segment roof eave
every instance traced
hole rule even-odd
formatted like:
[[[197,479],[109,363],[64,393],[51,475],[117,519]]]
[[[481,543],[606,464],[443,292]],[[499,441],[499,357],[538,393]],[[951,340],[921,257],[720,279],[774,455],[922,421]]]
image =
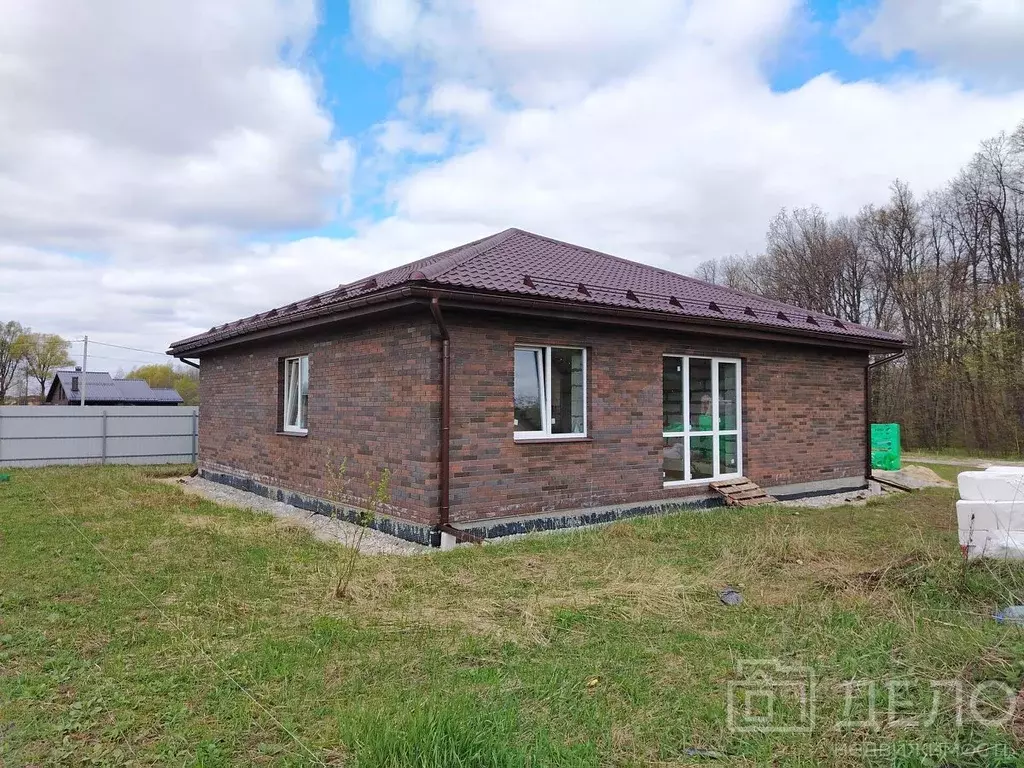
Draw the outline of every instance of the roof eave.
[[[905,349],[907,345],[902,340],[867,337],[808,330],[779,328],[723,319],[686,316],[650,310],[596,305],[550,298],[439,288],[425,291],[425,295],[439,297],[453,306],[484,311],[501,311],[565,319],[583,319],[590,322],[674,330],[684,329],[697,333],[798,343],[814,345],[862,349],[873,353]]]
[[[343,320],[390,311],[405,304],[418,303],[413,297],[413,285],[406,284],[399,287],[353,298],[349,300],[284,317],[274,324],[235,335],[204,341],[205,335],[174,344],[167,350],[167,354],[176,358],[199,357],[210,352],[310,330],[316,330]]]
[[[176,357],[200,357],[204,354],[236,346],[322,328],[338,322],[393,310],[404,305],[417,304],[436,296],[458,307],[483,311],[559,318],[617,325],[691,331],[696,333],[862,350],[871,353],[906,349],[906,344],[901,340],[858,336],[800,329],[777,328],[721,319],[688,317],[650,310],[594,305],[557,299],[406,283],[401,287],[359,297],[308,313],[302,313],[277,324],[245,333],[204,342],[201,336],[192,343],[173,346],[167,353]]]

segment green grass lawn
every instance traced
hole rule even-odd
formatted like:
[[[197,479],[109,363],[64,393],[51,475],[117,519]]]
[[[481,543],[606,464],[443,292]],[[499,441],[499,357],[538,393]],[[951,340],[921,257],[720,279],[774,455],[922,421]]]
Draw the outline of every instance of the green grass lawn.
[[[1017,692],[1024,669],[1024,630],[993,622],[990,612],[1021,597],[1022,569],[1007,563],[961,564],[955,536],[954,491],[934,490],[886,498],[868,506],[813,510],[776,507],[679,514],[429,556],[362,558],[350,601],[331,598],[340,550],[265,516],[212,504],[130,468],[17,470],[0,488],[0,764],[437,766],[856,765],[1012,765],[1022,720],[985,725],[966,711],[966,695],[988,680],[975,709],[995,720],[1005,691]],[[811,733],[739,732],[727,726],[727,692],[743,659],[772,659],[816,673],[816,718]],[[958,682],[965,691],[963,723],[958,726],[952,690],[944,688],[930,724],[889,723],[888,716],[930,718],[933,680]],[[799,701],[781,693],[770,725],[794,724]],[[876,721],[837,727],[841,720],[868,720],[869,686],[843,685],[852,679],[876,682]],[[716,592],[728,584],[739,588],[746,600],[733,608],[720,604]],[[888,680],[906,681],[889,698]],[[752,713],[768,715],[762,698]]]
[[[903,448],[903,454],[910,456],[916,456],[936,458],[974,459],[981,460],[999,460],[1012,461],[1024,459],[1021,453],[1000,451],[990,451],[953,447],[935,450],[924,448]]]

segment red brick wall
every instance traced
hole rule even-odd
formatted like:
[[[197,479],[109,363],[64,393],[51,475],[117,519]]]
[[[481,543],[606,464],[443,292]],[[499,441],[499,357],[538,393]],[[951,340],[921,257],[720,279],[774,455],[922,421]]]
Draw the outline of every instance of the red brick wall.
[[[453,359],[452,521],[461,521],[638,501],[665,499],[706,491],[706,487],[663,488],[661,469],[662,435],[662,354],[689,354],[737,357],[742,360],[744,473],[760,484],[770,486],[864,475],[865,454],[864,411],[864,355],[822,351],[810,346],[716,340],[675,333],[605,330],[599,326],[559,325],[524,322],[512,326],[493,319],[450,316]],[[517,342],[588,347],[588,443],[514,444],[512,420],[513,348]]]
[[[568,325],[445,313],[451,332],[453,354],[451,484],[453,522],[678,497],[706,490],[702,486],[663,489],[661,471],[662,431],[662,354],[737,356],[743,360],[743,473],[765,486],[863,476],[865,453],[863,380],[866,356],[787,344],[717,340],[678,333],[610,330],[594,325]],[[369,328],[343,330],[312,340],[286,342],[203,357],[201,376],[200,461],[203,467],[253,476],[268,484],[322,496],[323,463],[328,448],[349,458],[351,489],[356,496],[366,496],[365,473],[391,467],[393,504],[400,515],[416,522],[437,522],[439,411],[439,335],[425,309]],[[512,435],[513,348],[516,342],[588,346],[588,431],[592,442],[516,445]],[[278,435],[278,359],[305,352],[310,355],[310,415],[308,437]]]
[[[316,495],[324,495],[324,464],[330,449],[336,457],[347,457],[348,488],[355,500],[368,496],[367,472],[376,477],[384,467],[390,467],[392,503],[403,517],[419,522],[436,522],[438,500],[439,344],[430,314],[425,308],[405,317],[367,328],[348,327],[330,334],[202,356],[200,380],[201,408],[199,439],[200,465],[205,468],[253,477],[263,483]],[[309,354],[309,414],[307,436],[279,434],[279,359],[300,354]]]

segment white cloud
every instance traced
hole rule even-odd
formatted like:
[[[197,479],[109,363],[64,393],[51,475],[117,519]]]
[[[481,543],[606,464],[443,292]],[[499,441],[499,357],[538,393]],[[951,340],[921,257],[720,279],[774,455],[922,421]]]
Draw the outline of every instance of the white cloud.
[[[491,99],[514,104],[491,118],[480,141],[462,154],[394,181],[391,191],[398,217],[413,222],[477,220],[494,229],[514,224],[686,271],[702,258],[760,249],[769,219],[782,207],[818,204],[837,213],[855,213],[863,203],[885,200],[892,179],[903,178],[922,191],[943,185],[974,152],[980,139],[1014,126],[1024,112],[1024,92],[988,94],[966,90],[953,81],[940,78],[848,83],[824,74],[791,92],[773,92],[763,66],[801,20],[798,6],[790,0],[697,0],[682,16],[662,19],[668,27],[650,30],[644,48],[623,64],[615,78],[595,77],[582,95],[554,103],[519,98],[518,86],[505,84],[522,73],[527,84],[545,76],[549,62],[535,58],[548,39],[541,14],[518,17],[509,42],[475,71],[489,73]],[[480,29],[462,42],[466,49],[483,52],[491,29]],[[434,66],[448,72],[459,67],[458,55],[442,49]],[[574,53],[587,60],[584,41],[570,37]],[[595,32],[593,50],[606,51],[608,40]],[[454,12],[448,27],[463,23],[466,12]],[[477,19],[489,4],[474,4]]]
[[[204,260],[182,265],[169,264],[162,259],[83,258],[23,247],[0,246],[0,295],[4,311],[0,318],[18,320],[37,329],[60,333],[70,339],[90,334],[90,368],[115,370],[166,359],[162,357],[91,344],[100,341],[162,352],[170,342],[216,325],[301,298],[378,271],[387,264],[409,261],[428,251],[479,237],[486,232],[476,223],[417,225],[395,221],[377,225],[350,240],[311,236],[294,242],[205,247]],[[79,357],[83,349],[80,343],[72,350]]]
[[[371,0],[357,0],[353,7],[353,18],[362,35],[363,42],[370,48],[385,54],[390,53],[407,54],[415,48],[417,31],[421,18],[421,6],[418,0],[384,0],[378,3]]]
[[[876,51],[887,57],[893,57],[904,51],[910,51],[948,71],[972,76],[986,82],[1005,86],[1024,82],[1024,4],[1018,0],[881,0],[854,39],[855,50]]]
[[[563,3],[450,0],[356,3],[354,12],[364,47],[401,64],[408,90],[397,97],[393,116],[370,133],[380,154],[365,161],[369,173],[387,171],[391,216],[355,224],[353,236],[276,242],[293,227],[312,227],[335,212],[346,196],[355,153],[320,106],[316,76],[300,53],[316,22],[310,5],[278,2],[132,4],[128,15],[103,13],[42,17],[44,3],[9,6],[0,38],[0,317],[12,316],[43,330],[154,349],[192,333],[514,225],[686,272],[703,258],[760,249],[768,222],[780,207],[816,204],[836,213],[854,213],[863,203],[885,200],[891,180],[902,177],[922,192],[948,180],[986,137],[1014,126],[1024,114],[1024,91],[979,92],[967,89],[954,77],[923,76],[894,81],[845,83],[827,74],[786,93],[772,91],[764,69],[803,21],[797,0],[639,0],[628,5],[567,0]],[[401,154],[418,155],[415,167],[401,164]]]
[[[418,131],[413,124],[405,120],[388,120],[377,126],[376,144],[385,152],[390,155],[403,153],[409,153],[417,155],[439,155],[445,151],[448,141],[446,134],[442,131]]]
[[[627,72],[638,62],[669,41],[685,14],[686,4],[673,0],[635,0],[626,7],[618,0],[539,0],[452,2],[445,0],[354,0],[352,7],[357,27],[363,31],[367,48],[378,53],[395,55],[432,66],[440,76],[496,83],[524,102],[553,103],[583,95],[589,87]]]
[[[317,25],[313,0],[208,3],[203,0],[133,3],[98,0],[60,10],[29,0],[0,1],[0,169],[0,236],[34,245],[91,250],[165,226],[168,235],[205,227],[248,232],[319,224],[334,212],[330,201],[345,190],[352,164],[352,147],[333,137],[333,122],[320,106],[316,80],[297,63],[281,58],[283,46],[300,52]]]
[[[426,112],[437,115],[452,116],[468,123],[478,123],[486,120],[494,114],[496,108],[492,92],[484,88],[474,87],[457,81],[440,83],[431,92],[425,107]]]
[[[333,219],[346,197],[355,159],[352,141],[337,136],[332,119],[322,107],[317,74],[309,69],[304,51],[318,23],[315,0],[147,0],[143,3],[93,0],[56,9],[33,0],[0,0],[0,293],[0,316],[73,337],[89,332],[107,340],[158,349],[199,323],[248,307],[249,298],[272,300],[263,278],[275,259],[237,245],[262,233],[317,226]]]

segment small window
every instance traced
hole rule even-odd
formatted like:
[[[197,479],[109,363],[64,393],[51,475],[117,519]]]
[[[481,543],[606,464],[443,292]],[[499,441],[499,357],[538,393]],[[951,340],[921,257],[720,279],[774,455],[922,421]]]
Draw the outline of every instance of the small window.
[[[741,473],[741,445],[739,361],[731,359],[673,356],[663,356],[663,480],[666,485],[738,477]]]
[[[586,437],[586,350],[581,348],[547,347],[517,347],[515,351],[514,370],[514,438]]]
[[[285,358],[284,368],[283,431],[303,433],[307,432],[308,402],[308,356]]]

